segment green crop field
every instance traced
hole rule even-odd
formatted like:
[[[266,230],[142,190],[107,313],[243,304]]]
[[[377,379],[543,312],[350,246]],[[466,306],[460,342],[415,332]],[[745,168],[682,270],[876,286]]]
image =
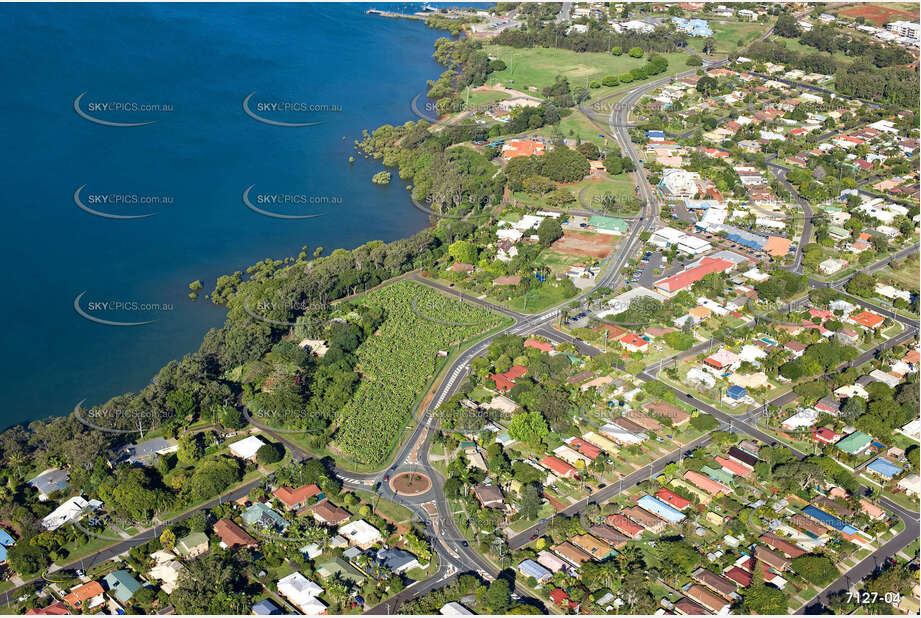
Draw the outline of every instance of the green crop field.
[[[373,464],[383,461],[403,426],[410,421],[413,410],[436,367],[437,353],[497,326],[503,321],[498,314],[444,295],[428,286],[408,281],[400,281],[368,294],[360,299],[361,304],[384,307],[387,317],[380,329],[360,345],[357,351],[358,367],[362,380],[355,394],[339,415],[339,428],[335,438],[337,446],[346,454],[361,462]]]
[[[647,58],[633,58],[624,53],[620,57],[608,53],[578,52],[553,48],[515,48],[507,46],[487,45],[484,49],[489,56],[503,60],[508,65],[505,70],[491,73],[486,81],[490,84],[501,83],[508,87],[527,92],[528,86],[534,86],[539,89],[553,84],[557,75],[562,75],[569,79],[571,87],[587,87],[591,81],[601,81],[605,76],[612,75],[618,76],[647,63]],[[667,74],[686,69],[685,64],[688,54],[680,53],[663,54],[669,62]]]

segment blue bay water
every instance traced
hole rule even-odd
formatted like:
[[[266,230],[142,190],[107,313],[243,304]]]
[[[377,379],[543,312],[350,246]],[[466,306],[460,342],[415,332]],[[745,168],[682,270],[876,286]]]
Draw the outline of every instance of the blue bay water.
[[[428,224],[424,215],[411,207],[400,179],[385,188],[369,182],[381,165],[360,157],[351,166],[347,161],[362,130],[413,120],[409,101],[444,69],[432,61],[433,42],[444,34],[416,22],[365,15],[370,5],[215,4],[7,4],[0,7],[0,47],[7,93],[0,101],[0,135],[5,151],[2,187],[6,258],[2,276],[4,340],[0,374],[4,405],[0,426],[69,413],[80,399],[96,405],[119,393],[141,389],[165,363],[197,349],[207,329],[224,323],[224,310],[203,300],[219,275],[243,269],[262,259],[297,255],[301,247],[350,248],[372,239],[391,240],[411,235]],[[251,184],[254,192],[336,197],[342,204],[312,206],[324,216],[303,220],[279,220],[246,209],[240,195]],[[167,206],[92,207],[122,214],[157,212],[153,217],[131,220],[102,219],[77,208],[73,192],[85,184],[81,197],[114,193],[166,196],[174,200]],[[270,117],[295,122],[323,120],[317,127],[286,128],[260,123],[244,114],[241,100],[253,91],[255,100],[282,100],[341,107],[341,111],[281,114]],[[74,309],[74,297],[85,291],[81,303],[112,301],[169,304],[171,311],[93,313],[114,320],[157,320],[152,324],[134,327],[103,326],[80,317]],[[172,105],[172,112],[99,113],[95,116],[121,122],[157,119],[156,124],[128,128],[97,125],[76,115],[73,99],[85,91],[81,110],[93,102],[133,102]],[[188,300],[188,282],[201,279],[205,287],[198,302]],[[303,213],[308,209],[299,206],[275,211]]]

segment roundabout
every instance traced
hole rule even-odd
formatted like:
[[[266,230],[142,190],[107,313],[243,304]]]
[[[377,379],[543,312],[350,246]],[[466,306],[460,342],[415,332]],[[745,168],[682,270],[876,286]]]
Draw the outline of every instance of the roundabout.
[[[432,481],[428,476],[422,473],[413,471],[414,472],[404,472],[397,474],[390,479],[389,484],[390,488],[395,494],[406,497],[410,497],[422,495],[430,490],[432,486]]]

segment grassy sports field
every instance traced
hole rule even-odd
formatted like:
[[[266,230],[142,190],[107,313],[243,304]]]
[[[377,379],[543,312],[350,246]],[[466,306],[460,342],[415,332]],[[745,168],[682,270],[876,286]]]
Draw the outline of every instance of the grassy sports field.
[[[647,58],[632,58],[625,53],[619,57],[608,53],[579,53],[567,50],[551,48],[515,48],[507,46],[489,45],[484,48],[488,56],[502,59],[508,65],[505,70],[491,73],[486,81],[490,84],[500,83],[526,92],[528,87],[533,86],[539,89],[553,84],[558,74],[568,78],[572,87],[587,87],[591,81],[601,81],[605,76],[612,75],[618,76],[631,70],[646,65]],[[685,53],[662,54],[669,60],[669,73],[684,69],[687,57]]]

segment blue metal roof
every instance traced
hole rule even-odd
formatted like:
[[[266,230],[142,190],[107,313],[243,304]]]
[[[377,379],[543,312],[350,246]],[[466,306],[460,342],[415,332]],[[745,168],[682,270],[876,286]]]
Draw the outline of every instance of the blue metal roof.
[[[747,389],[743,387],[737,385],[733,385],[728,388],[726,394],[729,397],[733,399],[740,399],[747,395]]]
[[[866,466],[867,468],[889,479],[890,479],[902,472],[902,468],[882,458],[878,458]]]
[[[3,547],[7,547],[12,546],[16,542],[14,538],[4,529],[0,528],[0,543]]]
[[[645,495],[636,501],[638,505],[646,510],[658,515],[672,523],[677,523],[683,520],[686,516],[678,510],[663,502],[649,495]]]
[[[809,504],[803,509],[803,513],[830,527],[848,535],[852,535],[857,532],[856,528],[847,524],[840,519]]]
[[[552,576],[552,573],[541,565],[527,558],[518,565],[518,570],[523,574],[530,577],[533,577],[538,580],[544,579]]]

